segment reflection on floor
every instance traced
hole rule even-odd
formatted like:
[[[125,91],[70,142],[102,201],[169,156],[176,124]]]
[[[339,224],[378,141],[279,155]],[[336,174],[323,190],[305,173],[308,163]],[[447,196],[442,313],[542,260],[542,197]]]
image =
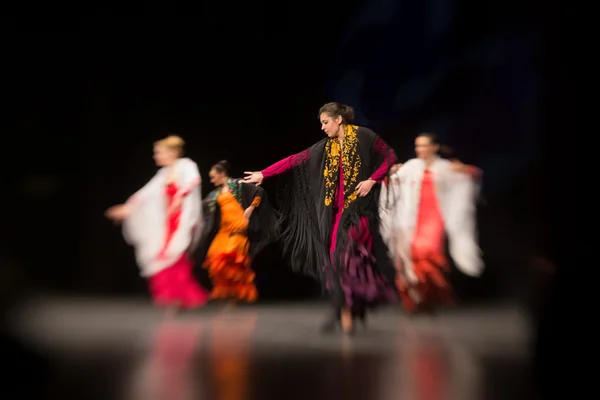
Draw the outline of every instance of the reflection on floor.
[[[318,328],[326,310],[319,304],[289,304],[246,306],[227,311],[212,307],[187,313],[174,320],[165,320],[159,312],[143,302],[41,299],[29,304],[13,318],[16,331],[29,347],[38,349],[52,361],[42,398],[78,398],[110,400],[172,400],[203,399],[212,400],[377,399],[456,400],[532,399],[534,394],[528,370],[528,328],[524,317],[515,309],[500,307],[457,310],[439,315],[409,318],[396,310],[382,310],[372,316],[367,330],[359,330],[353,338],[320,334]]]

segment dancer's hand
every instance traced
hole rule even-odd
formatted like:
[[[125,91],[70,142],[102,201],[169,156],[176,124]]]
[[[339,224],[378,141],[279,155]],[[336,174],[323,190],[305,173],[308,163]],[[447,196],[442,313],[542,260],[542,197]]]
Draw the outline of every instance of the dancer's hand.
[[[366,180],[361,182],[356,186],[356,191],[359,197],[364,197],[368,195],[372,188],[375,184],[375,180],[369,179]]]
[[[249,206],[244,212],[244,216],[247,221],[249,222],[251,217],[254,210],[254,206]]]
[[[247,176],[243,178],[243,183],[253,183],[257,186],[260,186],[262,183],[264,178],[262,173],[259,171],[257,172],[245,172],[243,173]]]
[[[105,216],[109,219],[116,223],[123,221],[130,213],[130,209],[128,205],[123,204],[121,205],[117,205],[110,208],[105,212]]]
[[[390,169],[390,175],[396,173],[403,164],[401,163],[397,163],[399,164],[394,164]]]

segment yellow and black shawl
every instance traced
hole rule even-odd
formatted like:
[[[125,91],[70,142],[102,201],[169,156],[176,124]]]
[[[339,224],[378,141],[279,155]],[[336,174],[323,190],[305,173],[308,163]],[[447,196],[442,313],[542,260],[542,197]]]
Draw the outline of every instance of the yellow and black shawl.
[[[338,140],[326,138],[317,143],[310,148],[308,161],[297,166],[283,176],[284,185],[279,192],[279,202],[281,206],[281,216],[280,223],[283,228],[281,235],[284,253],[288,255],[293,269],[297,272],[312,276],[323,281],[324,268],[333,267],[333,270],[341,270],[335,265],[343,262],[344,252],[348,244],[348,237],[347,233],[352,226],[357,226],[362,215],[369,218],[371,231],[375,240],[382,243],[378,234],[378,188],[374,187],[367,197],[360,198],[355,194],[358,183],[369,178],[383,163],[393,159],[393,150],[371,130],[367,128],[347,125],[342,149]],[[336,254],[329,256],[329,240],[332,228],[332,214],[339,177],[340,150],[342,154],[342,163],[344,174],[344,208],[337,238]],[[378,242],[374,247],[380,247]]]

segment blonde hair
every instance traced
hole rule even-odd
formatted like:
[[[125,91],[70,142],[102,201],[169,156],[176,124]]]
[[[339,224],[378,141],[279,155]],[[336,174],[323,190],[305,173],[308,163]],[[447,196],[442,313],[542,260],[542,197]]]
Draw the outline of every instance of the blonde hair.
[[[185,142],[182,138],[176,135],[170,135],[165,138],[160,140],[159,140],[154,143],[155,146],[163,146],[169,149],[178,153],[178,156],[181,156],[183,153]]]

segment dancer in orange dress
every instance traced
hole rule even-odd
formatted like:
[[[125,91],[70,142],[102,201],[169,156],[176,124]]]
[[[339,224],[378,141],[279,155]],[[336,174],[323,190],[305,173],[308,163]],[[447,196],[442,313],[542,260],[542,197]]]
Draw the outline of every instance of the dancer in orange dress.
[[[440,302],[449,303],[453,301],[452,289],[446,278],[449,266],[445,256],[444,240],[448,235],[450,255],[457,266],[463,273],[477,277],[484,268],[476,238],[475,205],[478,188],[475,183],[482,173],[478,168],[438,157],[439,145],[435,134],[423,133],[416,138],[415,147],[417,158],[395,167],[387,185],[383,187],[380,199],[383,210],[389,210],[382,217],[385,221],[384,235],[398,272],[396,282],[404,305],[408,310],[429,309]]]
[[[202,252],[203,265],[208,271],[213,284],[211,299],[229,299],[235,301],[254,302],[258,297],[258,292],[254,284],[255,274],[251,267],[252,258],[266,245],[276,238],[277,217],[266,199],[264,190],[252,184],[246,184],[237,179],[231,179],[229,175],[229,162],[221,161],[212,167],[209,173],[210,181],[217,187],[204,199],[205,217],[205,225],[201,248],[208,248],[206,252]]]
[[[116,222],[123,222],[123,233],[127,242],[135,248],[136,259],[141,270],[141,275],[148,279],[150,292],[156,305],[168,308],[168,316],[182,308],[194,308],[204,305],[208,300],[208,292],[199,285],[192,273],[193,263],[188,254],[193,250],[198,242],[202,226],[202,215],[200,185],[201,180],[196,163],[188,158],[181,158],[184,142],[179,136],[170,136],[154,143],[154,159],[161,168],[150,181],[124,204],[112,207],[106,212],[106,216]]]

